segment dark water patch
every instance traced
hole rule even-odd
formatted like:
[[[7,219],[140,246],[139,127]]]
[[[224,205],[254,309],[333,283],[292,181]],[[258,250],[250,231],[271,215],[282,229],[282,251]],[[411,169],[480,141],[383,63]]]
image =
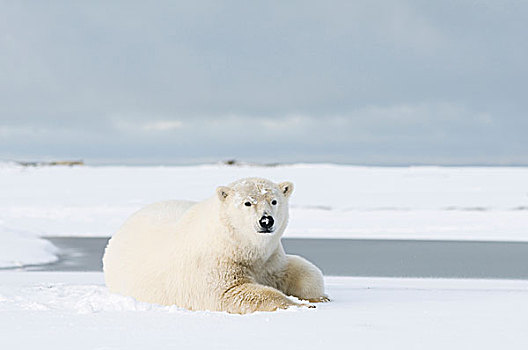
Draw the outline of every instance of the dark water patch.
[[[284,239],[283,244],[288,253],[301,255],[313,261],[328,275],[399,277],[467,278],[516,279],[528,279],[528,243],[518,242],[485,242],[463,241],[397,240],[316,239]]]
[[[302,239],[284,238],[282,242],[287,253],[300,255],[315,263],[327,275],[395,277],[473,278],[510,279],[528,279],[528,243],[518,242],[433,241],[427,240],[369,240],[347,239]],[[52,264],[33,266],[22,268],[31,271],[102,271],[102,257],[109,238],[48,237],[50,241],[60,249],[59,261]]]

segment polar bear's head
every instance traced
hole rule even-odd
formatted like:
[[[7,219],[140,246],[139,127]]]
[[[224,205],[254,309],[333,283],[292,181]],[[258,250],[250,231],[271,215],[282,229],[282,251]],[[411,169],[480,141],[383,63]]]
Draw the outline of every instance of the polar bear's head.
[[[293,190],[293,184],[290,182],[284,182],[277,184],[265,179],[259,178],[245,178],[232,183],[228,186],[221,186],[217,188],[217,195],[220,202],[222,215],[229,223],[229,225],[237,231],[245,235],[272,236],[279,236],[283,233],[288,221],[288,200]]]

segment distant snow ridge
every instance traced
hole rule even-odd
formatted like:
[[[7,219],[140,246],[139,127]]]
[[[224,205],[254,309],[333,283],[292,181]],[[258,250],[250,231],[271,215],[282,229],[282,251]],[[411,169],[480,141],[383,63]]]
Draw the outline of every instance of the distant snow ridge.
[[[53,244],[48,241],[38,237],[30,232],[22,231],[5,227],[0,221],[0,268],[18,267],[28,265],[52,263],[58,260],[57,254],[58,250]]]
[[[41,236],[93,236],[108,237],[119,228],[129,215],[147,204],[166,199],[181,199],[199,201],[212,196],[216,187],[247,177],[263,177],[276,182],[292,181],[296,188],[291,199],[290,223],[284,235],[289,238],[410,239],[509,241],[528,242],[528,167],[369,167],[321,164],[303,164],[269,167],[214,165],[156,167],[97,166],[67,167],[37,166],[25,167],[0,160],[0,224],[26,232],[34,232]],[[0,236],[0,243],[7,239]],[[0,253],[8,248],[0,247]]]

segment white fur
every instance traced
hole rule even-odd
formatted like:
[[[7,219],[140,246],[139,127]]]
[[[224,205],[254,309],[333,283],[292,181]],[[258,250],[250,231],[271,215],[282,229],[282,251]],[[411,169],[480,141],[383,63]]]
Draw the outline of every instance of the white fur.
[[[302,257],[285,255],[280,240],[288,221],[288,199],[294,187],[289,181],[278,185],[263,179],[251,178],[237,181],[228,186],[219,187],[215,196],[201,202],[171,201],[155,203],[140,210],[131,216],[109,241],[103,260],[106,284],[112,292],[134,297],[138,300],[166,305],[175,305],[193,310],[210,310],[243,313],[258,311],[270,311],[298,304],[285,296],[290,295],[312,301],[326,301],[321,271]],[[273,217],[275,221],[273,233],[260,233],[258,221],[264,213]],[[251,206],[246,206],[244,202],[250,202]],[[277,201],[276,205],[271,204],[273,200]]]

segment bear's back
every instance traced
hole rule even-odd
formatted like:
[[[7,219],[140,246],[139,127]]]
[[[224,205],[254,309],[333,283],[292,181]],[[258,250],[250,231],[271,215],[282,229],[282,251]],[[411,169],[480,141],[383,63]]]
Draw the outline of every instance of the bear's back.
[[[174,244],[169,238],[174,228],[185,213],[196,204],[196,202],[171,200],[150,204],[131,215],[110,240],[105,250],[103,265],[106,283],[112,292],[139,297],[135,292],[135,287],[138,283],[147,285],[156,281],[147,281],[147,279],[162,277],[151,272],[159,270],[169,256],[167,248]],[[151,296],[155,299],[164,298],[161,296]]]
[[[193,201],[179,200],[168,200],[150,204],[131,215],[127,222],[131,220],[138,219],[143,220],[147,219],[151,221],[156,221],[161,223],[169,221],[177,222],[185,212],[198,202]]]

